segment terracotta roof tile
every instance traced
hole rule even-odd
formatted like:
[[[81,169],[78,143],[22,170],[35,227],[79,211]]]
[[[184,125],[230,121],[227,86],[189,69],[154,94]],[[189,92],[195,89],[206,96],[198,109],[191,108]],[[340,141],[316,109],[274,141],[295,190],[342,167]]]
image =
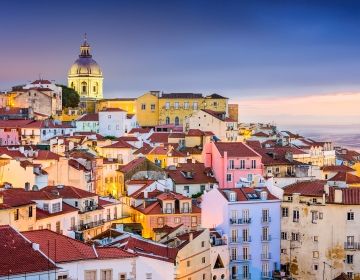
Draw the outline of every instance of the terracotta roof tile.
[[[54,264],[41,254],[41,252],[37,251],[32,248],[32,244],[27,240],[19,233],[8,225],[0,226],[0,276],[8,276],[28,273],[27,274],[39,272],[46,272],[57,268]]]
[[[76,120],[77,121],[83,122],[88,121],[94,122],[99,121],[99,118],[98,113],[90,113],[88,114],[82,115],[81,117]]]
[[[295,183],[284,187],[284,194],[287,195],[291,195],[294,193],[298,193],[303,196],[311,196],[322,197],[324,192],[324,186],[326,185],[326,181],[324,180],[314,180],[312,181],[304,181]]]
[[[214,143],[219,152],[220,152],[221,156],[224,156],[224,152],[227,151],[228,157],[259,157],[261,156],[247,145],[241,142],[217,142],[215,143]]]

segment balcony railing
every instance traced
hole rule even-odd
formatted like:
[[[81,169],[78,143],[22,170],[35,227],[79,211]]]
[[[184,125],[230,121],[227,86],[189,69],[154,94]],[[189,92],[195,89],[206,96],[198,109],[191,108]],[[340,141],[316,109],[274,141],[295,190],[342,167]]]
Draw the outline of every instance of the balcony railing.
[[[266,279],[271,279],[272,278],[272,274],[269,270],[269,272],[261,272],[261,279],[265,280]]]
[[[271,241],[271,235],[267,235],[265,236],[261,236],[261,240],[262,242],[266,242]]]
[[[231,276],[231,280],[250,280],[251,278],[251,274],[249,273],[245,274],[236,274]]]
[[[97,227],[102,225],[106,222],[105,221],[103,218],[102,220],[100,220],[84,224],[82,224],[71,227],[71,230],[76,231],[81,231]]]
[[[347,250],[360,250],[360,242],[344,242],[344,249]]]
[[[246,236],[248,237],[243,237],[241,240],[242,243],[247,243],[251,242],[251,236]]]
[[[270,260],[271,258],[271,253],[266,253],[268,254],[261,254],[261,260]]]
[[[251,261],[251,255],[249,254],[247,255],[239,255],[234,259],[230,260],[232,261],[235,262],[246,262]]]
[[[226,240],[219,238],[215,238],[211,239],[211,246],[218,246],[227,245],[227,244]]]
[[[271,222],[271,217],[269,216],[263,216],[261,220],[262,223],[267,223]]]
[[[236,224],[240,225],[245,224],[250,224],[251,222],[251,218],[247,218],[233,219],[231,217],[230,222],[230,224]]]

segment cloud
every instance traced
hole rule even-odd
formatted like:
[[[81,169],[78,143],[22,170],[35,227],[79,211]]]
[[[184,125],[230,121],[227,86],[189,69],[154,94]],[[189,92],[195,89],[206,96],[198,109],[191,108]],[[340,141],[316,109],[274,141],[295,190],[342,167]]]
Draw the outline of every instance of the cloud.
[[[360,124],[360,112],[359,108],[360,102],[360,92],[343,92],[341,93],[331,93],[319,95],[311,95],[291,97],[255,98],[248,98],[235,100],[239,105],[240,117],[241,121],[250,122],[248,121],[274,122],[280,125],[331,125],[354,124]]]

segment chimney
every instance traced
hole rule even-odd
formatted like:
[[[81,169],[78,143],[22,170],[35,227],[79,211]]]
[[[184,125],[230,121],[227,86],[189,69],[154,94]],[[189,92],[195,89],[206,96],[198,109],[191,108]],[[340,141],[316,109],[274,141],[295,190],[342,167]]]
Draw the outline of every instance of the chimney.
[[[29,191],[30,189],[30,183],[28,182],[26,182],[24,187],[25,191]]]
[[[37,243],[32,243],[32,246],[33,250],[38,251],[40,250],[40,245]]]
[[[189,234],[189,241],[192,241],[193,239],[193,233],[191,231]]]
[[[335,189],[334,192],[334,202],[337,203],[342,203],[342,190],[340,189]]]

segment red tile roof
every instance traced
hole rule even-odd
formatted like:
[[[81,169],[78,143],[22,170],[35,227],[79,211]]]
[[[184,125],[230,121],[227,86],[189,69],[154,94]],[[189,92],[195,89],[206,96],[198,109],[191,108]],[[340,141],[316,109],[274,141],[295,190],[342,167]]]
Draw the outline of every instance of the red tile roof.
[[[103,108],[103,109],[99,111],[101,112],[126,112],[125,110],[118,108]]]
[[[219,112],[207,109],[203,109],[201,110],[209,114],[219,120],[226,122],[236,122],[236,120],[234,120],[228,117],[226,117],[226,113],[224,112]]]
[[[240,188],[233,188],[219,189],[219,190],[224,196],[228,201],[229,199],[227,193],[231,192],[235,192],[236,194],[236,201],[247,201],[255,199],[260,199],[260,192],[262,191],[266,191],[268,195],[267,196],[267,200],[278,200],[278,198],[273,195],[269,192],[267,188],[255,189],[256,188],[246,187],[242,187]]]
[[[44,80],[41,79],[37,80],[36,80],[31,83],[32,84],[50,84],[52,83],[48,80]]]
[[[40,129],[47,128],[72,128],[74,127],[71,122],[61,122],[61,123],[51,120],[40,120],[38,121],[33,121],[23,126],[23,128],[36,128]]]
[[[205,169],[205,167],[203,163],[179,163],[175,170],[168,169],[167,171],[168,175],[175,183],[176,184],[198,184],[217,183],[216,179],[212,176],[210,176],[210,173],[208,169]],[[185,176],[186,172],[191,172],[192,176],[191,177],[193,178],[189,178]]]
[[[42,191],[50,192],[50,193],[54,192],[58,192],[60,197],[67,199],[76,198],[74,199],[81,198],[85,198],[97,196],[97,194],[86,191],[72,186],[48,186],[44,188],[42,188]]]
[[[83,260],[92,259],[126,258],[135,257],[135,255],[129,252],[127,252],[119,248],[97,248],[66,236],[49,230],[37,230],[33,231],[22,232],[26,238],[40,245],[40,249],[46,254],[48,254],[48,257],[57,263],[77,261]]]
[[[34,159],[39,160],[57,160],[57,162],[60,158],[61,157],[57,154],[50,151],[44,150],[38,150],[34,157]]]
[[[322,167],[322,170],[325,172],[352,172],[356,171],[352,168],[348,166],[344,165],[335,165],[331,166],[326,166]]]
[[[76,208],[70,205],[63,202],[62,205],[62,211],[53,213],[50,213],[39,208],[36,209],[36,218],[37,220],[44,219],[51,217],[62,215],[74,212],[79,212],[79,209]]]
[[[84,122],[86,121],[90,121],[94,122],[99,121],[99,118],[98,113],[91,113],[83,115],[81,117],[76,120],[79,121]]]
[[[251,135],[251,136],[260,137],[269,137],[269,135],[261,131],[256,133]]]
[[[328,180],[329,181],[345,182],[347,184],[360,184],[360,177],[357,176],[350,173],[342,172],[338,172],[337,174]]]
[[[25,155],[20,152],[19,150],[15,150],[9,149],[5,147],[0,147],[0,156],[5,154],[6,155],[7,155],[12,158],[25,158]]]
[[[167,143],[168,141],[168,136],[171,134],[167,132],[156,132],[152,134],[148,139],[151,143]]]
[[[4,226],[0,226],[0,276],[3,277],[22,274],[26,274],[51,271],[57,268],[54,263],[49,260],[40,252],[32,248],[32,244],[27,240],[19,233],[11,227],[7,225],[2,225]]]
[[[287,195],[291,195],[294,193],[298,193],[303,196],[311,196],[322,197],[324,192],[324,186],[326,185],[326,181],[324,180],[314,180],[312,181],[304,181],[295,183],[284,187],[284,194]]]
[[[122,136],[116,139],[119,141],[122,140],[128,142],[136,142],[140,140],[136,137],[134,136]]]
[[[329,190],[329,195],[327,199],[327,203],[337,204],[352,205],[360,205],[360,189],[359,187],[339,188],[330,187]],[[335,190],[341,190],[342,194],[342,202],[340,203],[335,202]]]
[[[168,138],[185,138],[185,133],[179,132],[173,132],[169,134]]]
[[[107,146],[103,146],[102,148],[120,149],[135,149],[135,147],[123,140],[120,140],[112,144]]]
[[[141,128],[136,128],[130,129],[132,130],[128,133],[131,134],[138,133],[142,134],[149,133],[151,130],[151,128],[143,128],[139,127]]]
[[[140,148],[134,152],[135,155],[140,154],[146,155],[147,154],[152,150],[152,148],[149,144],[145,143],[143,143],[143,147]]]
[[[129,163],[125,165],[120,167],[119,170],[120,171],[124,173],[128,172],[132,170],[138,166],[139,165],[143,164],[146,160],[146,158],[145,157],[141,157],[136,159],[135,159],[130,162]]]
[[[32,120],[0,120],[0,128],[21,128],[28,124],[32,122]]]
[[[186,135],[187,136],[213,136],[214,134],[213,132],[209,131],[203,131],[199,129],[189,129]]]
[[[174,263],[177,255],[178,250],[176,248],[172,248],[162,244],[133,237],[134,236],[129,236],[119,242],[121,247],[125,250],[130,250],[136,254],[141,256],[163,260],[169,262]]]
[[[228,157],[259,157],[261,156],[247,145],[241,142],[215,142],[214,144],[222,156],[224,156],[224,152],[227,152]]]

